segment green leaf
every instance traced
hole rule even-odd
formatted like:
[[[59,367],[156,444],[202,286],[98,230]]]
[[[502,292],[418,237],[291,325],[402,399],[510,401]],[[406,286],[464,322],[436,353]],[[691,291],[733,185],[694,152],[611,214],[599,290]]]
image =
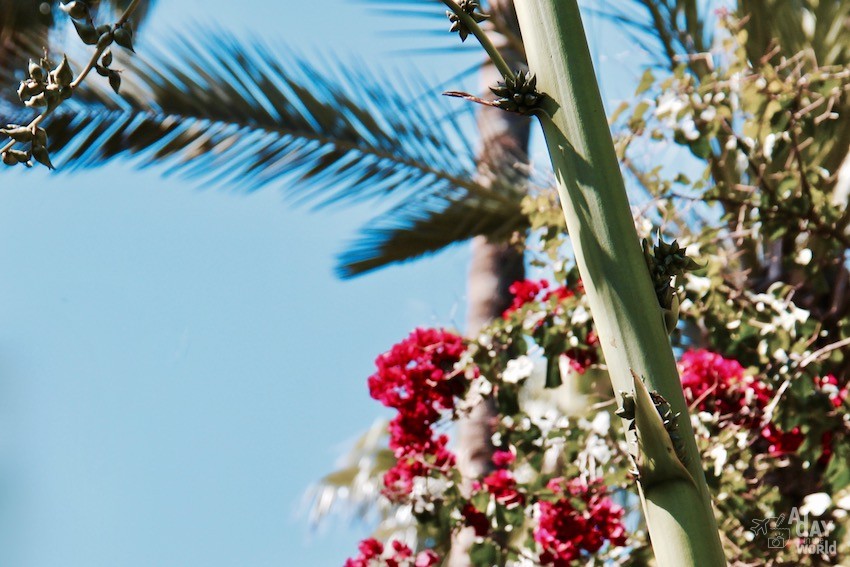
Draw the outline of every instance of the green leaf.
[[[639,96],[647,91],[651,88],[655,81],[655,77],[650,68],[644,71],[644,72],[638,85],[635,92],[635,96]]]
[[[498,564],[498,551],[496,547],[493,543],[486,541],[474,543],[470,551],[469,556],[472,565],[476,567],[491,567]]]

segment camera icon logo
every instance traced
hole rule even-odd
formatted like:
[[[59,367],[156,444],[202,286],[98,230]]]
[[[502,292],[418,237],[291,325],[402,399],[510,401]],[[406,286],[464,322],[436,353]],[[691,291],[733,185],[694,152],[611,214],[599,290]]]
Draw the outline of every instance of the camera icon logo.
[[[768,549],[782,549],[786,546],[786,542],[791,538],[791,532],[790,528],[771,527],[767,534],[767,545]]]

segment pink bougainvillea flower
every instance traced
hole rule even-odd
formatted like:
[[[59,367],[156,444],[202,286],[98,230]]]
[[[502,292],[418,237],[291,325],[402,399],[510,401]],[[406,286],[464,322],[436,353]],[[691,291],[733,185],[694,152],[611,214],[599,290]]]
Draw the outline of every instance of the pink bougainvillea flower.
[[[607,542],[615,546],[625,546],[627,538],[624,525],[622,524],[623,510],[614,504],[608,496],[606,487],[600,481],[585,483],[580,478],[568,481],[558,478],[549,482],[548,488],[562,497],[554,501],[543,501],[539,502],[540,516],[538,524],[534,531],[534,540],[541,546],[540,561],[542,565],[552,565],[556,567],[568,567],[581,556],[582,552],[595,553]]]

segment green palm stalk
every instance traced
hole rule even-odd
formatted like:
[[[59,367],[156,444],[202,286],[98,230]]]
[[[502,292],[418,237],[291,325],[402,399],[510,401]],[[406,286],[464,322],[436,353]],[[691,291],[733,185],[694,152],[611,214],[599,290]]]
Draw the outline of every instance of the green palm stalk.
[[[711,566],[726,564],[699,456],[688,418],[678,420],[675,440],[658,415],[647,415],[646,392],[634,375],[644,378],[648,390],[659,393],[674,412],[687,416],[687,409],[660,307],[634,225],[584,32],[576,0],[522,0],[515,2],[530,68],[536,74],[538,90],[547,96],[538,114],[544,131],[576,257],[615,390],[626,393],[622,404],[629,407],[637,425],[636,459],[643,506],[658,565],[662,567]]]

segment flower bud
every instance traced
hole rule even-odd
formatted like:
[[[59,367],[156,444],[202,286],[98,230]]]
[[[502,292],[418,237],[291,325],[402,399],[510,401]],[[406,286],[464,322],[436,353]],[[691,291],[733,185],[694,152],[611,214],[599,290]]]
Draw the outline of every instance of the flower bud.
[[[113,55],[111,49],[107,49],[104,53],[102,57],[100,62],[103,67],[108,67],[112,64],[113,60]],[[117,36],[116,41],[117,43]]]

